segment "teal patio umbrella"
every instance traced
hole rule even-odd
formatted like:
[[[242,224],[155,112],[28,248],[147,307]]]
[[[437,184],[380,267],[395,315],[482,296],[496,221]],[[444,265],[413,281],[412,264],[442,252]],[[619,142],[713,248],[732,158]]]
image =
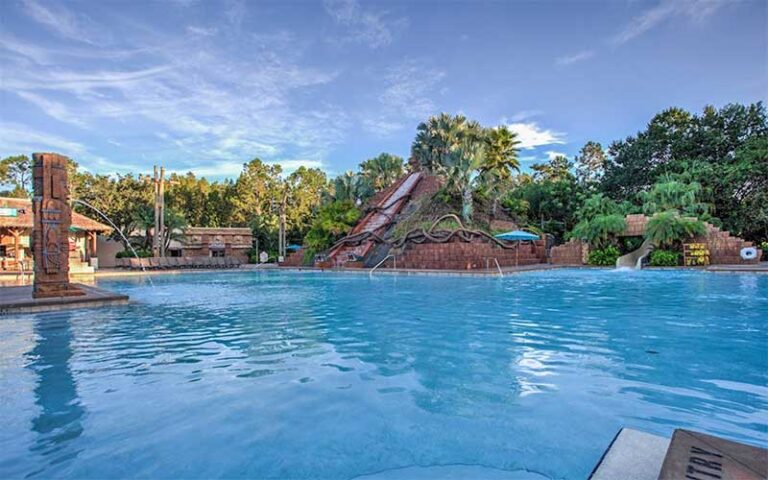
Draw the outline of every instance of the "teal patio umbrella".
[[[517,241],[518,243],[516,251],[516,267],[518,266],[519,250],[521,241],[533,241],[541,239],[538,235],[527,232],[520,230],[515,230],[495,235],[495,238],[502,240],[509,241]]]
[[[538,240],[541,238],[537,235],[525,231],[519,230],[511,231],[495,235],[495,238],[508,241],[533,241]]]

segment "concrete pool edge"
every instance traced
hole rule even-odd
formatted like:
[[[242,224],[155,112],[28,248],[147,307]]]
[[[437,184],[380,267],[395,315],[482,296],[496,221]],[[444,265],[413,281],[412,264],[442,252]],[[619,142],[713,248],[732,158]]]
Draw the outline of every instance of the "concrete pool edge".
[[[0,316],[21,313],[36,313],[68,309],[89,308],[123,305],[129,303],[129,296],[112,292],[89,285],[75,284],[85,291],[85,295],[72,297],[32,298],[32,286],[14,286],[0,288]]]

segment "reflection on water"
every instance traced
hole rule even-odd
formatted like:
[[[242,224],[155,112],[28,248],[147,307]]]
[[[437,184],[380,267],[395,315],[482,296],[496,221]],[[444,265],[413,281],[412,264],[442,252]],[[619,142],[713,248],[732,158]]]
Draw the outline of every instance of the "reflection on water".
[[[36,320],[34,330],[37,336],[35,347],[28,353],[29,362],[28,367],[36,373],[38,380],[34,392],[36,405],[40,408],[39,414],[32,420],[32,430],[39,435],[30,450],[45,457],[44,463],[56,464],[76,456],[78,452],[68,447],[67,443],[79,437],[83,431],[81,420],[85,412],[78,396],[76,383],[71,370],[70,361],[73,354],[71,345],[73,337],[70,321],[70,314],[64,313],[54,318],[44,317]]]
[[[135,279],[109,281],[100,286],[130,294],[135,303],[115,308],[23,317],[34,322],[35,344],[25,348],[29,364],[21,369],[11,362],[0,373],[19,378],[18,388],[0,397],[25,420],[9,427],[28,449],[6,454],[0,431],[0,478],[26,476],[73,478],[177,477],[190,478],[345,478],[378,473],[390,477],[454,477],[517,478],[521,471],[552,478],[585,478],[618,428],[625,426],[665,435],[680,425],[756,444],[767,443],[768,371],[765,344],[768,309],[768,278],[656,272],[631,273],[558,271],[501,278],[379,277],[264,272],[155,277],[155,289]],[[31,395],[36,408],[25,408]]]

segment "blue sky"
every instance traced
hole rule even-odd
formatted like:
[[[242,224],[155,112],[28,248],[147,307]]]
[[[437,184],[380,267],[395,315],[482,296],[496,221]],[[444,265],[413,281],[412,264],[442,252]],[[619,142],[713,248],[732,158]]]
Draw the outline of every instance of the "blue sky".
[[[153,164],[164,164],[171,171],[192,171],[210,178],[235,177],[245,162],[255,157],[293,169],[300,165],[320,166],[333,175],[356,167],[359,162],[385,151],[407,157],[417,124],[435,112],[461,113],[486,125],[508,124],[521,135],[523,164],[544,160],[554,152],[574,155],[587,139],[608,143],[641,130],[653,114],[672,105],[698,111],[706,104],[759,101],[768,98],[768,3],[764,1],[693,0],[661,1],[514,1],[472,2],[331,0],[327,1],[225,1],[189,0],[87,1],[3,0],[0,4],[0,156],[37,151],[57,151],[73,158],[94,173],[148,172]]]

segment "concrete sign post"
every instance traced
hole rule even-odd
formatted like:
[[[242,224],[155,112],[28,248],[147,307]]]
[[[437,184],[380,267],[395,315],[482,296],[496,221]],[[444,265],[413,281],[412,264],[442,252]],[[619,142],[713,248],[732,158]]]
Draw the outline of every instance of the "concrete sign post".
[[[67,158],[54,153],[34,153],[33,158],[33,213],[34,219],[32,241],[32,248],[34,259],[34,277],[33,298],[42,298],[85,295],[84,291],[69,283],[69,230],[71,223],[71,214],[67,173]]]

